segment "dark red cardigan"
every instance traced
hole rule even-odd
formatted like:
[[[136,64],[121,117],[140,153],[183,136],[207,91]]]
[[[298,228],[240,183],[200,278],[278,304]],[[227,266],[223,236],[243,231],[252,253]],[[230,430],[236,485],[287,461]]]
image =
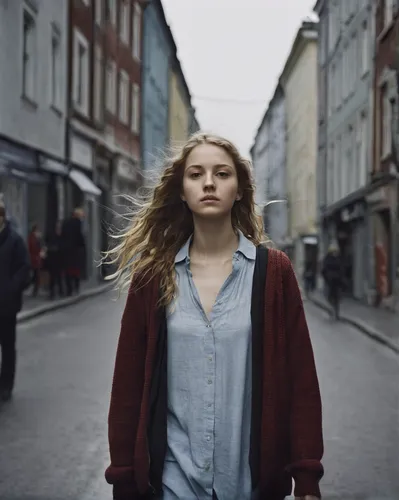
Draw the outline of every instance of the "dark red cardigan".
[[[276,484],[287,473],[295,479],[295,496],[314,495],[321,498],[319,482],[324,473],[321,461],[323,451],[321,400],[313,353],[301,297],[296,278],[288,257],[282,252],[270,248],[269,252],[265,296],[265,312],[263,347],[263,378],[260,472],[261,500],[282,500],[287,492]],[[111,464],[106,471],[106,481],[123,489],[126,484],[126,494],[119,497],[134,500],[143,498],[149,484],[149,456],[147,434],[150,388],[156,350],[159,321],[155,313],[159,292],[159,282],[154,281],[134,293],[129,293],[122,321],[115,366],[108,423]]]

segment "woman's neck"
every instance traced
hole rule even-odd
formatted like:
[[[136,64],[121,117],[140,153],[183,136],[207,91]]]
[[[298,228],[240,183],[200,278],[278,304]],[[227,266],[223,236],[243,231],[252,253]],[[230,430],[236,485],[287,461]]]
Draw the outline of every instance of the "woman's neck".
[[[191,257],[217,259],[232,255],[237,250],[239,238],[233,228],[230,220],[225,223],[216,223],[213,221],[195,221],[194,226],[194,231],[193,240],[190,251]]]

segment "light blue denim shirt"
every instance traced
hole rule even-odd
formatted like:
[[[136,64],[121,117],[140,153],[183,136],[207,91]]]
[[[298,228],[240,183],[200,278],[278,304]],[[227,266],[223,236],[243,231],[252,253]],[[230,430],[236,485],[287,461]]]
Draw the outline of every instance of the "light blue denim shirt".
[[[223,285],[218,295],[209,321],[201,304],[190,269],[189,247],[191,242],[191,237],[178,253],[175,260],[178,296],[167,312],[168,350],[168,373],[167,452],[163,476],[164,500],[212,499],[214,489],[219,500],[250,500],[252,487],[249,462],[251,415],[252,369],[251,293],[256,254],[256,247],[240,232],[239,246],[233,257],[233,270]]]

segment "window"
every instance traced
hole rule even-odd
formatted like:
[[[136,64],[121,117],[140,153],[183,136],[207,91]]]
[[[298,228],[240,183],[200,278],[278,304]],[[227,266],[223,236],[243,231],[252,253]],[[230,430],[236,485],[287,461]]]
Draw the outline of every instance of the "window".
[[[115,114],[116,110],[116,65],[114,61],[108,61],[107,66],[107,79],[106,100],[106,104],[107,110],[111,113]]]
[[[391,23],[393,19],[393,6],[394,0],[384,0],[384,27],[388,26]]]
[[[122,0],[120,7],[119,27],[121,40],[127,44],[129,44],[130,19],[130,5],[128,0]]]
[[[127,124],[129,123],[128,103],[129,95],[129,86],[130,82],[129,80],[129,76],[126,71],[119,71],[119,119],[122,123]]]
[[[96,23],[100,26],[102,25],[103,17],[103,0],[96,0],[95,5],[95,19]]]
[[[361,113],[361,153],[359,162],[360,164],[360,185],[362,186],[366,185],[367,181],[368,171],[368,143],[369,145],[368,136],[368,121],[366,113]]]
[[[88,116],[89,112],[89,49],[88,42],[84,36],[79,31],[75,29],[74,36],[74,47],[73,58],[74,64],[73,83],[74,81],[73,90],[73,98],[75,107],[81,112]]]
[[[142,24],[141,20],[142,14],[141,8],[136,2],[134,6],[133,25],[133,41],[132,45],[133,49],[133,57],[138,60],[142,59],[141,58],[141,24]]]
[[[384,157],[391,153],[391,138],[392,134],[391,130],[392,124],[392,103],[388,95],[388,89],[387,85],[382,87],[382,156]]]
[[[59,31],[57,27],[53,26],[52,30],[51,45],[50,77],[51,93],[51,105],[60,110],[62,109],[62,66],[61,43],[61,36]]]
[[[36,97],[36,81],[37,59],[37,33],[36,16],[34,12],[26,6],[24,6],[23,13],[23,56],[22,79],[22,95],[34,101]]]
[[[132,86],[131,113],[131,127],[133,132],[138,134],[140,129],[140,88],[135,82]]]
[[[97,45],[95,49],[94,74],[94,90],[95,94],[94,99],[94,116],[95,120],[101,123],[103,122],[103,91],[104,87],[103,82],[103,60],[102,51],[101,47]]]
[[[327,185],[327,205],[331,204],[335,201],[334,198],[334,181],[335,157],[335,153],[334,144],[330,144],[330,152],[328,160],[328,168],[326,177]]]
[[[354,134],[354,130],[352,124],[348,128],[346,139],[347,144],[346,145],[347,168],[346,173],[347,177],[345,183],[345,175],[342,176],[343,184],[342,195],[345,196],[352,192],[354,189],[354,180],[355,168],[353,155],[354,141],[353,143]]]
[[[351,91],[354,92],[355,90],[359,74],[358,67],[359,69],[359,60],[357,48],[358,48],[358,40],[357,33],[354,33],[351,40],[351,70],[352,74]]]
[[[116,4],[117,0],[106,0],[106,17],[112,24],[116,25],[116,12],[117,12],[116,8]]]
[[[370,63],[370,46],[369,33],[368,24],[364,23],[362,28],[361,49],[361,68],[362,76],[368,72]]]
[[[331,102],[331,113],[335,112],[337,99],[336,98],[337,94],[336,81],[336,68],[334,63],[331,68],[331,73],[330,77],[331,81],[330,104]]]
[[[333,186],[333,190],[334,194],[333,197],[334,203],[340,199],[340,179],[341,169],[343,169],[342,146],[341,137],[338,137],[335,148],[334,175]]]

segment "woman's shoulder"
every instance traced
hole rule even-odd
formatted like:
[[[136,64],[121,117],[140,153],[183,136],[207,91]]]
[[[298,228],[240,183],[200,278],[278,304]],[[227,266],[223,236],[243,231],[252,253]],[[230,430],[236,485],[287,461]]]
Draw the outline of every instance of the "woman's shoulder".
[[[283,251],[272,247],[268,247],[268,256],[269,262],[273,263],[274,265],[278,265],[283,273],[291,270],[292,268],[292,264],[290,259],[287,254]]]

